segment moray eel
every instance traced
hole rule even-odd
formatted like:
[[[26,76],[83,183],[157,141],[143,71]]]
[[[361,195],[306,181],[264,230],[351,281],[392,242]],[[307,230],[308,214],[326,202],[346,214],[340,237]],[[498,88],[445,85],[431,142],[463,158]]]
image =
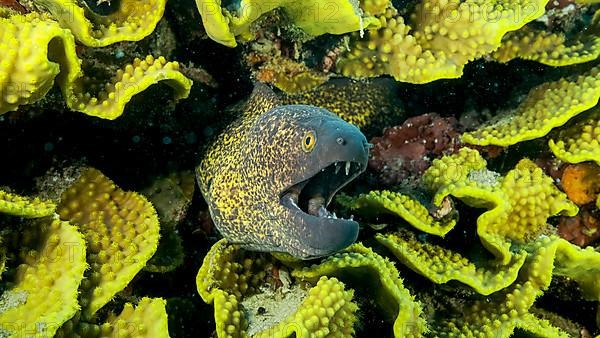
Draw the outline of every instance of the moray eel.
[[[280,105],[274,93],[264,85],[257,85],[240,115],[221,132],[207,148],[199,165],[196,169],[196,175],[203,195],[208,204],[210,213],[219,232],[231,243],[237,243],[249,250],[288,253],[298,258],[307,259],[324,256],[345,248],[356,240],[359,228],[358,223],[352,220],[340,218],[326,209],[335,193],[363,172],[367,167],[369,143],[358,128],[344,121],[328,110],[308,105]]]

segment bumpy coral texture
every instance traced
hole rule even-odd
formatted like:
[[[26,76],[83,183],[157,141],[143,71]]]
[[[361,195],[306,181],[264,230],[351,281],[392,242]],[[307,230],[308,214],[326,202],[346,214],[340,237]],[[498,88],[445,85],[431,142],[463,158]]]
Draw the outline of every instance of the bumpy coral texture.
[[[366,194],[361,194],[356,197],[351,197],[342,195],[337,198],[337,202],[353,211],[358,211],[361,215],[370,216],[378,215],[382,213],[389,213],[398,216],[403,219],[415,228],[427,233],[444,237],[456,224],[457,218],[451,216],[445,217],[440,220],[434,218],[426,207],[413,197],[396,192],[384,190],[385,191],[371,191]]]
[[[564,66],[591,61],[597,59],[600,54],[600,22],[596,21],[581,32],[572,37],[567,38],[566,33],[557,33],[526,27],[528,28],[509,33],[502,42],[502,46],[494,52],[493,57],[500,62],[507,62],[515,58],[519,58],[536,61],[551,66]]]
[[[561,192],[554,186],[553,180],[531,161],[525,159],[520,161],[514,169],[510,171],[502,178],[497,174],[486,169],[486,162],[477,151],[463,147],[458,154],[435,160],[433,165],[425,174],[423,178],[426,185],[435,192],[433,202],[440,205],[446,196],[452,195],[473,207],[484,207],[490,210],[477,217],[477,232],[484,246],[505,264],[511,259],[510,242],[523,243],[547,230],[546,222],[549,217],[560,214],[572,216],[577,214],[578,208]]]
[[[341,34],[361,30],[377,24],[377,20],[369,16],[363,16],[363,12],[359,7],[358,1],[352,0],[338,0],[326,3],[314,0],[304,2],[251,0],[229,6],[222,7],[221,1],[215,0],[196,0],[197,7],[202,17],[202,21],[205,29],[210,38],[224,45],[231,47],[237,46],[237,40],[247,41],[254,38],[252,24],[262,15],[278,8],[284,11],[290,21],[312,36],[316,36],[328,33],[333,34]]]
[[[151,298],[143,297],[135,307],[130,303],[126,303],[121,313],[117,316],[112,315],[102,327],[101,332],[101,336],[116,336],[125,338],[146,337],[169,338],[168,327],[168,319],[166,309],[166,301],[159,298]]]
[[[149,0],[141,3],[134,0],[123,0],[119,1],[117,10],[108,15],[101,15],[96,13],[74,0],[36,0],[35,4],[48,10],[59,22],[62,26],[72,31],[79,42],[91,47],[100,47],[122,41],[138,41],[150,34],[154,29],[162,17],[167,0]]]
[[[373,296],[387,312],[397,314],[393,327],[394,337],[419,337],[427,331],[427,326],[422,316],[422,306],[414,298],[403,285],[403,281],[393,263],[360,244],[355,244],[339,253],[332,255],[319,263],[292,271],[292,276],[302,279],[313,280],[325,275],[333,276],[356,273],[355,279],[360,283],[368,283],[368,288],[374,292]],[[365,273],[369,274],[370,278],[365,278]]]
[[[197,276],[197,283],[198,291],[205,302],[214,304],[217,335],[221,337],[244,337],[249,336],[246,332],[248,321],[240,304],[247,296],[261,292],[259,288],[267,284],[265,271],[268,263],[271,259],[264,258],[264,254],[253,254],[239,249],[238,245],[229,245],[224,239],[214,245],[206,256]],[[351,337],[354,331],[353,326],[356,319],[355,313],[358,307],[352,302],[353,292],[344,290],[344,284],[333,278],[322,278],[309,290],[307,295],[294,313],[279,323],[256,333],[253,337],[283,337],[300,336],[323,337]]]
[[[23,15],[12,15],[8,17],[0,17],[0,47],[7,52],[0,65],[0,114],[15,110],[21,105],[33,103],[39,100],[50,90],[55,80],[60,87],[68,107],[86,114],[107,119],[114,119],[121,115],[125,106],[131,98],[153,84],[163,81],[174,89],[176,98],[186,98],[193,83],[178,71],[178,63],[168,62],[162,57],[155,60],[151,55],[142,60],[136,60],[119,71],[108,83],[100,85],[99,93],[89,93],[83,84],[99,80],[84,76],[75,49],[75,40],[73,34],[46,15],[35,13]]]
[[[407,24],[394,8],[389,8],[384,15],[379,16],[381,29],[367,31],[365,35],[355,33],[351,39],[350,50],[339,59],[338,69],[344,76],[357,77],[370,77],[389,74],[399,81],[414,83],[425,83],[444,78],[457,78],[461,76],[464,66],[469,62],[493,51],[500,46],[502,37],[508,32],[518,29],[543,14],[546,0],[518,1],[449,1],[425,0],[418,5]]]
[[[390,250],[402,263],[435,283],[440,284],[446,283],[452,280],[456,280],[470,286],[477,292],[484,295],[488,295],[506,287],[514,282],[527,256],[524,252],[515,253],[507,264],[499,264],[495,262],[475,263],[459,253],[448,249],[419,241],[414,234],[407,231],[398,231],[400,232],[384,235],[377,235],[376,239]]]
[[[285,337],[347,337],[349,338],[354,336],[354,325],[357,320],[355,313],[359,307],[352,301],[354,292],[352,290],[346,291],[343,283],[334,278],[321,277],[314,288],[310,289],[308,295],[300,305],[298,309],[292,316],[287,318],[275,326],[260,332],[253,336],[256,338]]]
[[[557,136],[550,139],[548,144],[553,153],[560,159],[569,163],[578,163],[586,161],[594,161],[600,166],[600,107],[595,107],[590,112],[586,113],[585,118],[571,126],[560,131]],[[600,82],[600,78],[596,81]]]
[[[17,195],[6,191],[0,190],[0,212],[12,215],[23,217],[32,218],[48,216],[53,214],[56,207],[52,201],[43,200],[38,198],[30,198]]]
[[[462,148],[457,154],[446,156],[433,162],[432,167],[427,170],[423,177],[424,184],[433,194],[433,203],[441,206],[450,195],[473,207],[489,209],[477,218],[477,233],[482,243],[497,259],[489,261],[476,262],[452,250],[434,244],[421,242],[409,233],[402,232],[397,235],[377,235],[377,240],[389,248],[407,266],[437,283],[445,283],[451,280],[457,280],[470,286],[480,293],[487,295],[505,288],[514,282],[520,269],[526,259],[526,252],[518,246],[548,231],[547,219],[553,215],[564,214],[572,216],[579,210],[566,196],[555,187],[551,178],[543,174],[542,170],[530,161],[523,160],[503,177],[487,169],[485,160],[474,149]],[[372,192],[366,196],[357,197],[356,202],[365,200],[376,206],[371,212],[376,213],[382,209],[416,209],[415,205],[418,201],[405,198],[389,192]],[[422,205],[418,214],[423,215],[418,223],[414,221],[413,213],[399,212],[397,214],[419,230],[436,235],[444,235],[453,228],[448,226],[441,231]],[[393,197],[395,202],[399,206],[389,203]]]
[[[23,243],[22,262],[17,269],[14,286],[3,292],[0,298],[0,335],[18,337],[26,335],[53,335],[61,325],[73,316],[79,308],[78,301],[78,289],[84,277],[84,271],[87,266],[85,258],[85,243],[82,236],[75,227],[66,222],[50,218],[46,218],[34,221],[31,227],[26,229]]]
[[[595,106],[600,98],[600,68],[595,67],[584,74],[543,84],[532,89],[526,98],[517,108],[498,117],[474,131],[463,134],[462,141],[467,143],[479,145],[492,145],[507,146],[544,136],[553,128],[561,126],[573,117]]]
[[[61,218],[77,225],[84,235],[87,245],[87,259],[91,267],[86,273],[86,279],[83,284],[80,300],[84,317],[90,317],[110,300],[118,291],[122,290],[143,267],[157,249],[159,234],[159,224],[155,209],[145,198],[138,194],[121,190],[111,181],[95,169],[85,169],[77,182],[64,192],[57,210]]]

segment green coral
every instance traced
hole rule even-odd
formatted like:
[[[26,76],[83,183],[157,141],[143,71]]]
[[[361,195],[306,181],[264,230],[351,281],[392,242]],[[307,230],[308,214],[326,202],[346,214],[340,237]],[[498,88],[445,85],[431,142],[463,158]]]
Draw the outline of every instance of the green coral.
[[[477,292],[485,296],[505,288],[514,282],[526,258],[525,252],[520,252],[513,254],[510,261],[506,264],[497,264],[497,262],[474,263],[466,257],[452,250],[419,241],[413,233],[405,231],[383,235],[379,234],[375,238],[390,250],[402,263],[435,283],[440,284],[455,280],[470,286]]]
[[[283,337],[354,337],[354,325],[357,319],[355,313],[358,307],[352,300],[354,292],[344,290],[344,284],[333,278],[321,277],[314,288],[310,289],[308,295],[299,306],[298,310],[294,314],[275,326],[256,333],[253,337],[260,338]]]
[[[352,77],[373,77],[385,74],[389,74],[399,81],[414,83],[425,83],[444,78],[456,78],[461,77],[465,64],[490,53],[500,46],[502,37],[508,32],[518,29],[543,14],[546,0],[520,1],[501,0],[497,1],[473,0],[464,1],[426,0],[418,4],[407,24],[394,7],[388,8],[385,14],[379,16],[381,29],[367,31],[365,35],[356,33],[352,35],[349,50],[339,58],[337,67],[342,75]]]
[[[48,201],[37,198],[30,198],[17,195],[6,191],[0,190],[0,212],[12,215],[23,217],[33,218],[49,216],[53,214],[56,206],[52,201]]]
[[[108,15],[100,15],[91,10],[74,0],[36,0],[35,5],[45,9],[53,15],[59,22],[61,26],[70,29],[77,39],[87,46],[96,47],[106,46],[113,43],[123,41],[135,41],[140,40],[151,33],[162,17],[167,0],[149,0],[141,4],[133,0],[123,0],[119,1],[117,10]]]
[[[340,253],[331,256],[317,264],[292,271],[292,276],[302,279],[313,280],[325,275],[330,276],[339,276],[343,279],[346,274],[357,273],[359,281],[368,282],[368,290],[373,290],[375,299],[389,312],[395,317],[393,329],[395,337],[419,337],[427,331],[427,326],[422,316],[422,306],[414,298],[403,285],[403,282],[392,262],[378,255],[370,249],[359,244],[355,244]],[[364,272],[369,274],[371,278],[365,278]]]
[[[236,9],[229,6],[223,6],[221,0],[196,0],[197,8],[201,15],[204,28],[211,39],[229,47],[237,46],[237,38],[246,41],[253,38],[252,25],[259,17],[266,13],[279,8],[285,13],[290,22],[299,27],[311,36],[318,36],[324,34],[341,34],[370,28],[373,24],[377,24],[377,20],[369,16],[364,16],[362,11],[359,7],[358,1],[352,0],[338,0],[328,3],[313,0],[308,2],[251,0],[235,5]]]
[[[155,211],[149,203],[139,195],[122,191],[95,169],[83,169],[77,182],[69,185],[55,208],[55,201],[41,202],[10,194],[10,201],[19,203],[27,213],[15,213],[29,217],[43,216],[50,211],[50,216],[28,221],[22,224],[22,229],[15,233],[8,231],[9,236],[19,236],[16,246],[21,263],[12,274],[0,299],[0,333],[4,336],[19,337],[25,334],[68,336],[75,334],[88,337],[113,335],[117,333],[124,337],[168,337],[167,319],[164,300],[143,298],[134,311],[131,304],[127,304],[120,316],[111,316],[105,324],[96,324],[97,319],[93,315],[98,308],[109,302],[116,293],[125,287],[153,253],[158,241],[158,222]],[[121,224],[127,225],[112,233],[112,239],[106,236],[106,225],[113,226]],[[140,236],[130,236],[139,230]],[[14,214],[14,208],[7,210]]]
[[[123,289],[144,266],[157,249],[159,234],[159,222],[155,209],[144,197],[135,193],[122,191],[111,181],[95,169],[85,169],[76,182],[63,193],[57,211],[61,218],[77,225],[85,237],[87,245],[87,258],[91,267],[86,273],[87,279],[83,285],[80,300],[84,317],[89,318],[99,309],[111,300],[117,292]]]
[[[235,245],[229,245],[224,239],[214,244],[206,256],[197,276],[198,291],[204,301],[214,305],[217,333],[219,337],[279,337],[304,336],[308,335],[316,337],[351,337],[354,331],[353,327],[356,317],[357,306],[352,302],[353,292],[344,290],[344,285],[335,278],[322,278],[307,292],[293,286],[289,294],[300,293],[301,301],[287,299],[278,303],[288,302],[292,305],[297,302],[296,308],[283,310],[284,315],[288,310],[290,314],[279,322],[262,324],[259,330],[248,325],[253,324],[248,317],[252,312],[242,311],[242,302],[245,309],[249,309],[252,298],[260,296],[265,291],[261,288],[268,284],[265,271],[270,269],[271,260],[259,254],[248,253]],[[269,299],[260,298],[256,301],[264,309],[274,296],[270,294]]]
[[[517,282],[512,286],[493,296],[492,303],[488,300],[478,300],[469,305],[460,316],[454,316],[440,325],[434,325],[432,329],[438,336],[458,336],[456,335],[510,337],[517,327],[536,336],[547,337],[570,337],[565,332],[553,326],[546,320],[538,318],[529,311],[534,302],[549,286],[553,275],[560,275],[575,279],[592,300],[600,300],[597,285],[594,281],[599,277],[598,262],[600,254],[592,249],[581,249],[562,239],[554,237],[542,237],[527,245],[528,258],[521,271]]]
[[[507,146],[544,136],[553,128],[561,126],[573,117],[597,105],[600,98],[600,68],[596,67],[581,75],[562,79],[558,81],[543,84],[532,89],[523,102],[515,109],[494,119],[485,125],[480,127],[476,130],[462,135],[462,142],[479,145],[492,145]]]
[[[25,15],[15,14],[4,17],[0,14],[0,47],[7,52],[0,66],[0,114],[16,110],[19,106],[36,102],[45,96],[56,80],[69,108],[89,115],[107,119],[115,119],[121,115],[126,105],[133,96],[143,91],[151,85],[163,81],[174,89],[176,98],[180,99],[188,96],[192,82],[178,71],[179,66],[177,62],[167,62],[162,56],[156,59],[149,55],[143,60],[137,59],[122,69],[107,83],[101,83],[99,93],[90,93],[83,83],[97,82],[97,80],[84,75],[76,51],[75,39],[71,31],[62,27],[47,15],[33,12]]]
[[[34,221],[31,229],[27,229],[27,235],[21,245],[23,245],[22,262],[18,267],[14,281],[14,286],[3,292],[0,298],[0,332],[3,336],[20,337],[26,334],[45,335],[54,335],[58,328],[75,314],[79,308],[78,301],[78,289],[84,277],[84,271],[87,267],[85,256],[85,243],[82,236],[73,225],[55,218],[49,217]]]
[[[409,196],[397,192],[387,191],[372,191],[366,194],[362,194],[356,197],[351,197],[344,195],[338,196],[337,201],[341,205],[354,211],[357,211],[363,215],[369,215],[374,216],[383,213],[388,213],[399,216],[415,228],[427,233],[443,237],[456,225],[457,219],[454,217],[448,217],[444,218],[440,221],[431,216],[428,209],[415,199]]]
[[[503,40],[501,47],[496,50],[493,54],[493,58],[501,62],[507,62],[515,58],[519,58],[536,61],[551,66],[564,66],[587,62],[597,59],[600,54],[600,22],[595,21],[584,30],[573,37],[567,38],[566,33],[558,33],[550,32],[529,27],[507,34]]]
[[[596,107],[586,114],[585,118],[571,126],[558,132],[558,134],[550,139],[548,144],[555,156],[564,161],[570,163],[578,163],[588,161],[594,161],[600,165],[600,107]]]

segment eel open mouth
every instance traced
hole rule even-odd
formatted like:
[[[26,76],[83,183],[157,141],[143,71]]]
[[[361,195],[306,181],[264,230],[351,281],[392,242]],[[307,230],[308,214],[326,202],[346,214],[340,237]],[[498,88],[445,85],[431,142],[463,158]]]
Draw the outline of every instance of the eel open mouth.
[[[339,190],[358,176],[366,169],[366,164],[352,161],[337,161],[323,168],[313,176],[290,187],[281,194],[280,203],[284,206],[295,211],[299,211],[309,216],[327,219],[338,219],[337,215],[327,210],[327,207],[335,194]],[[345,220],[341,217],[340,220]]]

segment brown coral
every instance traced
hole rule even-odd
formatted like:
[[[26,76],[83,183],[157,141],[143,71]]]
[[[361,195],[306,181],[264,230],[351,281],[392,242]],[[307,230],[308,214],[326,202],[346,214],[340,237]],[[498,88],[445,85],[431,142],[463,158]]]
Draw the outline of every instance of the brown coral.
[[[458,145],[457,120],[452,117],[446,118],[433,113],[409,118],[401,125],[385,129],[383,136],[374,138],[370,141],[374,146],[368,166],[378,172],[381,179],[385,184],[396,184],[412,175],[421,173],[429,167],[433,158],[446,153],[454,151]]]
[[[584,247],[594,242],[600,238],[600,218],[590,210],[584,209],[576,217],[561,217],[558,227],[558,233],[561,237],[578,246]]]

